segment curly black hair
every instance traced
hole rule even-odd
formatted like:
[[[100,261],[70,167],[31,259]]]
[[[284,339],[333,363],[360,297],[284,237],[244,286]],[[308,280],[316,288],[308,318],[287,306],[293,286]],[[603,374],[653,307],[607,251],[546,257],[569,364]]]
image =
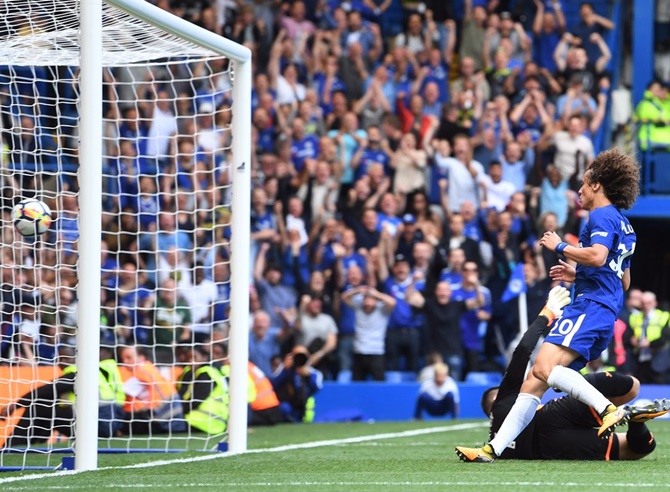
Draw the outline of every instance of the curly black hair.
[[[617,146],[611,149],[601,152],[589,166],[587,178],[592,183],[600,183],[607,198],[619,209],[630,209],[634,203],[639,193],[640,170],[637,160],[632,156],[623,152]]]

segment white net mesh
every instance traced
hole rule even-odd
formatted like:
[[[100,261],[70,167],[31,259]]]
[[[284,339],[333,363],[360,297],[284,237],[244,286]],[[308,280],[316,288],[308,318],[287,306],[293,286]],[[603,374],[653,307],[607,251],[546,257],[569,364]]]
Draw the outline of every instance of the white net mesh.
[[[101,342],[112,350],[107,355],[118,360],[125,393],[122,397],[125,414],[116,413],[100,444],[100,448],[209,448],[221,438],[219,427],[200,428],[185,423],[182,400],[194,397],[179,388],[180,363],[196,345],[211,359],[221,358],[218,344],[228,340],[230,202],[231,102],[232,75],[229,61],[105,5],[104,12],[103,162],[102,229]],[[38,447],[42,464],[57,465],[52,449],[72,445],[72,408],[68,378],[61,375],[77,333],[77,253],[80,230],[78,220],[78,68],[78,0],[6,0],[0,4],[0,55],[5,65],[0,68],[0,118],[2,181],[2,350],[0,354],[0,413],[18,402],[18,410],[0,424],[0,466],[34,464],[36,458],[31,453],[12,451]],[[36,239],[22,238],[11,224],[11,207],[26,196],[41,199],[51,207],[55,221],[48,233]]]
[[[9,65],[46,66],[54,65],[73,66],[79,65],[79,0],[4,0],[0,5],[0,60]],[[106,4],[103,4],[103,65],[113,66],[158,59],[176,54],[182,56],[201,56],[205,54],[216,55],[200,47],[148,24]]]

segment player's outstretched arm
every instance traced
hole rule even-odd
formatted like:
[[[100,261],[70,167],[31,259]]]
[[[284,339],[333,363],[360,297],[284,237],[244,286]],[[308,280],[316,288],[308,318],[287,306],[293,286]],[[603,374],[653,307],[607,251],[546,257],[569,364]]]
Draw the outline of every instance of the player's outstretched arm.
[[[561,240],[561,238],[554,232],[546,232],[540,240],[540,244],[550,250],[562,255],[568,259],[585,266],[598,267],[602,267],[606,262],[609,251],[606,246],[597,243],[588,247],[582,248],[569,245]]]

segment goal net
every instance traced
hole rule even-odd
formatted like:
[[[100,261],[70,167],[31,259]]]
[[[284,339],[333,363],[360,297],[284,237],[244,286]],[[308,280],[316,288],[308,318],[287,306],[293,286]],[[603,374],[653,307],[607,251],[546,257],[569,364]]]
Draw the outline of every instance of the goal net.
[[[80,160],[80,135],[84,121],[81,101],[79,0],[5,0],[0,5],[0,150],[2,193],[2,343],[0,355],[0,467],[59,466],[63,448],[76,448],[75,424],[80,394],[72,383],[84,375],[99,372],[98,449],[173,451],[178,449],[207,450],[226,440],[229,394],[221,369],[231,330],[231,259],[238,278],[249,278],[248,256],[237,253],[244,238],[231,248],[233,213],[231,202],[235,180],[245,176],[234,171],[249,155],[232,127],[236,63],[219,51],[199,46],[196,30],[186,39],[105,3],[102,12],[102,83],[99,102],[103,110],[101,155],[94,163]],[[100,169],[102,215],[99,263],[83,265],[80,241],[90,230],[81,213],[81,195],[86,186],[80,170],[87,165]],[[44,201],[52,210],[54,222],[48,232],[37,238],[22,237],[12,225],[11,208],[21,200],[33,197]],[[75,367],[75,351],[87,350],[77,342],[84,330],[100,330],[100,367]],[[93,307],[81,302],[81,278],[90,269],[100,268],[100,303]],[[99,326],[79,326],[80,310],[98,309]],[[205,393],[191,382],[206,367],[212,383]],[[250,119],[249,109],[234,106],[237,120]],[[206,411],[195,415],[204,397],[212,399]]]

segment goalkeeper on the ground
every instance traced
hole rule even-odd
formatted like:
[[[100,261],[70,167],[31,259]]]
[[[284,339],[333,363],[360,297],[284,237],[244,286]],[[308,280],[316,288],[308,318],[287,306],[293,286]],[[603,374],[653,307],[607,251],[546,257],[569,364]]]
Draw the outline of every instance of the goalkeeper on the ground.
[[[654,450],[656,443],[645,422],[670,411],[670,402],[663,400],[641,407],[628,407],[629,427],[627,433],[613,433],[604,439],[598,437],[598,428],[601,424],[600,418],[595,410],[571,396],[564,396],[539,407],[534,418],[514,442],[501,453],[498,459],[551,459],[574,460],[633,460],[642,458]],[[493,438],[507,416],[520,391],[531,355],[540,337],[548,332],[548,319],[559,318],[563,309],[569,302],[569,294],[564,287],[556,287],[550,292],[547,304],[536,320],[531,324],[516,348],[500,386],[487,389],[482,398],[482,409],[491,419],[489,440]],[[617,405],[623,405],[633,400],[639,392],[639,382],[634,377],[614,373],[602,372],[586,375],[588,381]],[[464,448],[457,448],[457,453],[462,453]]]

